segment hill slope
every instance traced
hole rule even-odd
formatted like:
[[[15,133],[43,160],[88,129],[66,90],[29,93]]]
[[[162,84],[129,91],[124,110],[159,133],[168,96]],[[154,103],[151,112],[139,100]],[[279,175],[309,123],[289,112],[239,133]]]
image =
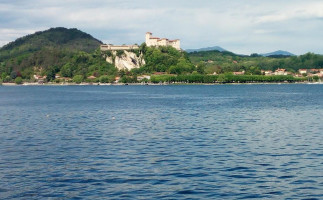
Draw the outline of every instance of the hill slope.
[[[74,28],[70,29],[59,27],[57,28],[53,28],[43,31],[41,31],[19,38],[12,42],[0,48],[0,52],[2,53],[6,51],[24,52],[25,51],[36,51],[41,49],[45,47],[55,47],[64,48],[72,50],[80,50],[88,52],[96,49],[102,42],[94,38],[90,35],[79,30]]]
[[[59,27],[57,28],[52,28],[48,30],[37,32],[33,34],[22,37],[0,48],[0,60],[2,71],[9,72],[13,70],[23,70],[29,67],[35,67],[47,68],[54,65],[61,65],[69,57],[76,52],[82,51],[89,52],[94,52],[102,42],[94,38],[90,35],[74,28],[70,29]]]

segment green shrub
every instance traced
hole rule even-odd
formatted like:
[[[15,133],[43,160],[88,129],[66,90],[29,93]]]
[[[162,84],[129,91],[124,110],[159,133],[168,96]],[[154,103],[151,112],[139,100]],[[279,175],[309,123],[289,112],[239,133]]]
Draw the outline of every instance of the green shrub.
[[[317,82],[319,79],[319,77],[317,76],[313,76],[313,81]]]
[[[107,51],[105,51],[105,53],[108,57],[112,57],[113,55],[111,51],[109,50]]]
[[[115,76],[113,75],[103,75],[99,77],[99,82],[104,83],[113,83],[111,82],[115,81]]]
[[[83,80],[83,76],[81,75],[75,75],[73,78],[73,82],[78,83],[76,84],[80,84]]]
[[[17,77],[16,79],[15,77],[15,83],[18,84],[22,84],[23,82],[21,77]]]
[[[108,83],[109,81],[109,77],[107,75],[103,75],[99,77],[99,81],[102,83]]]
[[[125,54],[124,50],[117,50],[116,52],[116,56],[120,57]]]
[[[6,76],[4,80],[4,82],[10,82],[12,80],[10,76]]]

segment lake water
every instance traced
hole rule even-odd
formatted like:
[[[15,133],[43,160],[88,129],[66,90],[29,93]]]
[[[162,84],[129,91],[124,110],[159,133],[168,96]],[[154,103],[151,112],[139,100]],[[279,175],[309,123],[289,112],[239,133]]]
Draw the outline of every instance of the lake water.
[[[283,84],[281,85],[270,85],[156,86],[24,86],[0,87],[0,199],[252,199],[323,199],[323,85],[311,85]]]

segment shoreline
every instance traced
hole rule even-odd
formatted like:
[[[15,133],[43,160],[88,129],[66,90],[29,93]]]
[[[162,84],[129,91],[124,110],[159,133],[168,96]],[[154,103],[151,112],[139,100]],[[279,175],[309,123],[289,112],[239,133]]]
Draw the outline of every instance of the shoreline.
[[[323,82],[291,82],[293,83],[287,82],[256,82],[252,83],[144,83],[146,84],[140,83],[100,83],[96,84],[90,83],[83,83],[79,84],[73,83],[66,83],[62,84],[56,83],[44,83],[46,84],[30,83],[17,84],[13,83],[4,83],[0,84],[0,86],[156,86],[177,85],[270,85],[291,84],[301,84],[318,85],[323,84]]]

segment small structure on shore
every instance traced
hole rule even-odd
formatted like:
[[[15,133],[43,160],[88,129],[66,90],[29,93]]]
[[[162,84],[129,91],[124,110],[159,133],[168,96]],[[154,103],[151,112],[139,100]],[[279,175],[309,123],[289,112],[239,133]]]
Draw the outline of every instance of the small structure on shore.
[[[287,71],[286,70],[286,69],[279,68],[275,70],[274,75],[288,75]]]

